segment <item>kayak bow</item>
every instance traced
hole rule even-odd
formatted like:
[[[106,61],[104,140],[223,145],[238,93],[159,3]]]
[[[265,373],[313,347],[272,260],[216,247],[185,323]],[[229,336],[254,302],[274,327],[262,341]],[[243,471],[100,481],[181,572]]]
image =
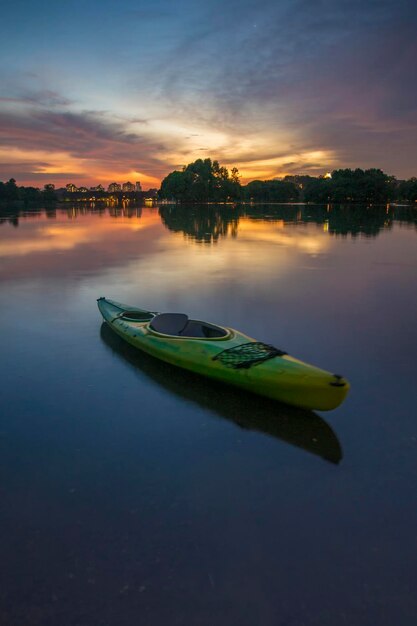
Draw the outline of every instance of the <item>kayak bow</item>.
[[[115,332],[133,346],[159,359],[194,372],[288,404],[308,409],[325,410],[334,409],[342,403],[349,389],[349,383],[342,377],[305,363],[272,346],[257,341],[236,330],[197,320],[191,320],[184,314],[157,313],[119,303],[102,297],[98,299],[98,307],[104,319]]]

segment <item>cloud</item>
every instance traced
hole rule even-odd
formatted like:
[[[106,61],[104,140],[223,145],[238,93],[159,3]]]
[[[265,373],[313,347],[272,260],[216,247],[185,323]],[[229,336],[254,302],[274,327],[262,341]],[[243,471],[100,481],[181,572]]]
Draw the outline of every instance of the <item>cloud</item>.
[[[60,107],[67,107],[75,102],[73,99],[69,98],[58,91],[45,86],[45,80],[35,73],[27,71],[13,71],[10,67],[0,66],[0,80],[2,84],[2,96],[0,96],[0,104],[16,104],[22,106],[33,106],[53,108]]]
[[[142,33],[146,40],[130,35],[115,44],[116,31],[106,42],[106,63],[96,55],[102,44],[95,30],[91,35],[89,60],[85,67],[71,67],[73,56],[68,54],[68,65],[61,66],[52,60],[31,72],[26,60],[25,72],[11,67],[2,71],[3,87],[0,103],[0,140],[6,151],[20,150],[22,172],[28,173],[27,162],[33,162],[33,176],[54,175],[65,172],[96,180],[98,176],[147,176],[159,179],[175,168],[199,157],[211,156],[229,166],[237,165],[248,179],[261,174],[274,176],[298,169],[318,173],[337,166],[380,166],[390,173],[405,176],[414,175],[417,158],[417,83],[413,80],[417,46],[415,35],[417,9],[407,0],[337,0],[262,0],[235,0],[200,3],[182,0],[174,11],[168,1],[156,0],[151,6],[132,10],[128,15],[146,23]],[[149,24],[157,26],[159,38],[149,38]],[[109,8],[106,24],[114,17]],[[114,64],[119,55],[123,62]]]
[[[284,147],[287,152],[320,149],[339,156],[339,162],[382,166],[397,173],[412,175],[417,156],[417,106],[417,83],[412,80],[417,52],[415,36],[416,11],[409,2],[373,1],[364,4],[361,0],[334,2],[327,0],[312,3],[305,0],[290,3],[265,0],[260,14],[257,2],[230,2],[219,11],[217,2],[209,7],[206,14],[171,52],[169,62],[160,67],[159,81],[162,98],[169,99],[172,110],[177,117],[188,118],[204,126],[220,129],[232,140],[236,138],[236,161],[241,160],[239,145],[242,137],[253,139],[253,154],[257,137],[262,145],[267,137],[270,146]],[[401,157],[391,155],[382,147],[383,141],[405,146]],[[218,157],[229,151],[220,146],[214,156]]]
[[[26,105],[27,104],[33,104],[49,106],[63,106],[71,104],[72,101],[52,91],[46,91],[28,95],[22,95],[19,97],[0,97],[0,103],[9,103]]]
[[[129,123],[112,120],[108,115],[95,112],[84,112],[76,113],[34,108],[20,112],[7,111],[0,113],[0,143],[6,156],[14,155],[15,177],[22,175],[26,178],[29,163],[31,163],[31,180],[42,180],[48,177],[57,179],[74,175],[91,180],[99,176],[112,179],[115,175],[142,175],[143,181],[159,178],[161,173],[165,173],[166,165],[157,155],[165,149],[163,143],[137,134],[129,130]],[[0,167],[0,178],[10,175],[10,162]]]

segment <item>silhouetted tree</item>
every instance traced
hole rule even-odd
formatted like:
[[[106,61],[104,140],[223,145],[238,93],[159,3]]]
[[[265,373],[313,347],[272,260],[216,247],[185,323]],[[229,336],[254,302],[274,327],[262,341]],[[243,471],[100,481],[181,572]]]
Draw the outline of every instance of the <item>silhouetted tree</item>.
[[[363,170],[358,168],[354,170],[350,169],[340,169],[333,171],[331,178],[310,178],[305,186],[304,193],[304,199],[308,202],[323,202],[344,203],[348,202],[371,203],[383,203],[396,197],[396,182],[394,177],[389,176],[379,169],[373,169]]]
[[[304,183],[303,190],[303,197],[304,201],[308,202],[319,203],[326,203],[331,201],[332,189],[332,183],[331,179],[325,178],[321,178],[309,177],[309,180]]]
[[[399,184],[398,189],[398,199],[401,200],[411,202],[417,202],[417,177],[412,177],[411,179],[403,181]]]
[[[28,187],[20,186],[19,189],[19,198],[23,203],[25,207],[27,206],[34,205],[40,202],[41,198],[40,189],[33,187]]]
[[[250,201],[266,203],[280,203],[293,202],[299,200],[299,189],[293,182],[279,181],[278,180],[262,181],[256,180],[243,187],[243,196],[246,201]]]
[[[55,186],[52,184],[45,184],[42,193],[42,197],[43,201],[47,204],[51,204],[56,202]]]
[[[161,198],[173,199],[179,202],[190,202],[194,203],[203,202],[225,202],[229,200],[237,200],[240,195],[240,185],[238,179],[238,170],[234,169],[232,177],[230,177],[227,168],[223,167],[216,161],[212,161],[209,159],[198,159],[184,167],[183,171],[175,171],[169,174],[162,182],[159,194]]]
[[[6,200],[11,203],[12,203],[18,200],[18,189],[16,185],[16,181],[14,178],[10,178],[8,182],[5,185],[5,190]]]

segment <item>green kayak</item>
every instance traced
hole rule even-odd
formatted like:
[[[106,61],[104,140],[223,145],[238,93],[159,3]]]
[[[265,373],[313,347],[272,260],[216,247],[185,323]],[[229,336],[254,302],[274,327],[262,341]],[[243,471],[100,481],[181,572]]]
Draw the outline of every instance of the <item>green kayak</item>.
[[[314,410],[332,410],[341,404],[349,389],[349,383],[342,377],[307,364],[270,345],[255,340],[236,330],[197,320],[191,320],[185,314],[153,312],[120,303],[102,297],[97,300],[102,317],[116,333],[133,346],[159,359],[194,372],[291,405]]]

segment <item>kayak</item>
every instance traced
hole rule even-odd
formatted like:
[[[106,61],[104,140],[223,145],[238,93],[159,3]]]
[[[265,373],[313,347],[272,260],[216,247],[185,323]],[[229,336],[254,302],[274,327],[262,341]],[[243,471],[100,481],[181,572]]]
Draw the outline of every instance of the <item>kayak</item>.
[[[337,408],[345,399],[350,386],[345,378],[300,361],[274,346],[260,342],[234,329],[198,320],[189,319],[187,315],[180,313],[161,313],[138,308],[101,297],[97,301],[101,315],[111,328],[115,332],[131,345],[161,360],[196,373],[290,405],[313,410],[331,410]]]

